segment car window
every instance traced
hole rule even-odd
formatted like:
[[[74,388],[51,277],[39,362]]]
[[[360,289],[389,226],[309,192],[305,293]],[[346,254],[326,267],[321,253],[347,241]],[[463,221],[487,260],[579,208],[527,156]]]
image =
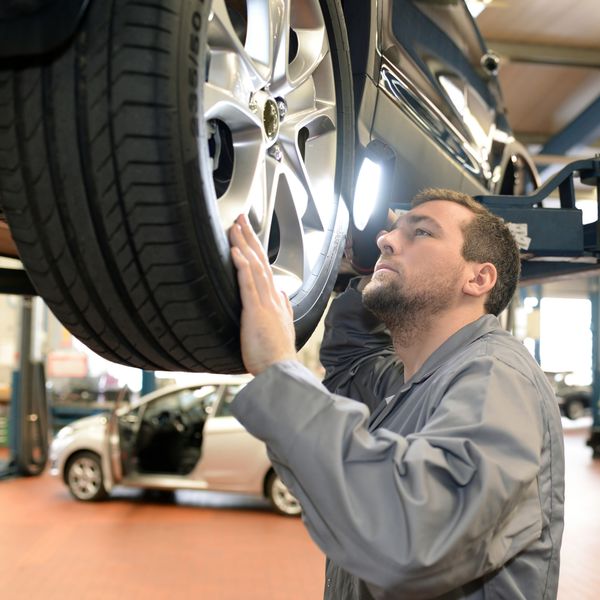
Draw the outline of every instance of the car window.
[[[223,398],[219,405],[215,416],[221,417],[232,416],[231,409],[231,403],[237,394],[246,384],[233,385],[227,386],[224,393]]]
[[[182,390],[180,393],[179,399],[182,410],[186,411],[199,405],[205,406],[212,406],[217,396],[218,387],[210,385],[197,388]]]
[[[159,415],[164,412],[177,412],[181,411],[188,412],[196,407],[202,407],[205,412],[209,412],[217,397],[218,387],[210,385],[197,388],[188,388],[171,393],[157,398],[150,402],[147,407],[144,416],[144,420],[149,420]]]

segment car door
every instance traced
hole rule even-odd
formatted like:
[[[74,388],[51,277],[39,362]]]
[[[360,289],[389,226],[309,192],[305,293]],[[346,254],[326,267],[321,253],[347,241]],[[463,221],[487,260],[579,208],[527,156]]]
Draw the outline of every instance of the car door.
[[[119,483],[127,473],[128,469],[128,462],[123,460],[123,441],[126,449],[130,443],[130,437],[126,435],[122,436],[124,432],[123,424],[131,424],[132,428],[137,424],[140,407],[136,407],[129,410],[125,410],[125,398],[129,396],[129,392],[125,387],[116,397],[113,408],[108,416],[106,442],[106,455],[108,459],[113,482],[115,484]]]
[[[240,491],[251,493],[261,493],[264,478],[270,466],[264,443],[251,435],[231,413],[230,403],[245,384],[224,385],[222,393],[205,425],[203,438],[202,457],[195,475],[206,482],[209,488]]]
[[[135,467],[139,474],[150,475],[167,474],[173,476],[186,476],[194,469],[201,454],[200,437],[195,434],[201,434],[202,426],[206,419],[206,407],[214,404],[219,392],[218,385],[197,385],[175,390],[158,396],[148,401],[142,413],[133,451],[136,457]]]

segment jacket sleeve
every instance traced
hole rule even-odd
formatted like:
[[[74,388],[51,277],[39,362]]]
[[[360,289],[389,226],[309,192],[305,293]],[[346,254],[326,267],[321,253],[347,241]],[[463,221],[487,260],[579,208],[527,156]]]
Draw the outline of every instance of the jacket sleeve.
[[[542,524],[536,477],[539,467],[543,427],[538,395],[533,383],[510,367],[489,357],[485,362],[468,364],[447,390],[425,429],[406,438],[384,428],[369,432],[366,426],[368,411],[362,404],[329,393],[301,364],[293,361],[279,363],[264,371],[240,392],[232,404],[233,412],[252,434],[265,441],[279,475],[300,501],[307,530],[325,554],[338,565],[367,582],[375,599],[436,597],[495,570],[539,537]]]
[[[362,306],[361,293],[355,289],[358,279],[353,279],[346,290],[333,301],[325,320],[325,331],[320,351],[320,360],[326,371],[323,383],[330,391],[362,402],[372,411],[386,395],[391,393],[403,383],[403,366],[395,356],[389,332],[379,320]]]

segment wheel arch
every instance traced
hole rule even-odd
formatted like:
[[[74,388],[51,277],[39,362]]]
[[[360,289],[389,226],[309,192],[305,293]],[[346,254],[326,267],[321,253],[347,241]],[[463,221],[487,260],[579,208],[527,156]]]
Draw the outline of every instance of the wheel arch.
[[[272,465],[271,465],[264,476],[263,481],[262,489],[263,495],[264,498],[268,498],[268,484],[269,480],[272,475],[276,475],[276,473]]]

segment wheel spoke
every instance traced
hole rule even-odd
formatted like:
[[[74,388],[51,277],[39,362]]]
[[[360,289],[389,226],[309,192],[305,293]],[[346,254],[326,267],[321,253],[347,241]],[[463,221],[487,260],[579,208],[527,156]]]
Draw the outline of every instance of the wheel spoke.
[[[276,2],[269,3],[269,17],[271,25],[272,42],[270,50],[269,62],[271,83],[270,85],[271,89],[275,94],[277,90],[284,90],[288,85],[289,40],[290,34],[290,10],[291,0],[280,0]]]
[[[228,88],[224,86],[217,86],[207,82],[204,89],[204,116],[206,120],[218,118],[226,122],[229,128],[233,131],[249,127],[253,127],[260,131],[261,126],[261,122],[255,113],[249,108],[248,101],[249,95],[244,99],[242,99]]]
[[[313,112],[304,111],[292,116],[280,133],[280,137],[289,167],[289,175],[294,176],[307,191],[306,200],[307,204],[302,211],[299,205],[298,210],[303,217],[305,226],[315,230],[323,231],[331,218],[331,199],[335,194],[333,177],[326,175],[335,172],[335,155],[336,141],[335,128],[332,120],[336,117],[331,106],[327,105]],[[304,142],[298,142],[302,137]]]
[[[219,52],[231,52],[239,57],[241,65],[253,82],[254,89],[259,89],[267,85],[269,74],[268,65],[263,64],[259,56],[258,60],[246,49],[236,31],[231,19],[225,0],[213,0],[208,30],[208,42],[211,52],[211,60],[213,54]],[[266,37],[263,29],[261,34]]]
[[[296,203],[299,197],[294,195],[294,191],[299,195],[299,190],[292,190],[288,184],[294,178],[283,176],[278,179],[275,210],[279,228],[279,247],[275,261],[271,264],[277,288],[291,295],[301,286],[307,271],[307,256],[305,250],[304,228],[302,223],[301,216],[298,212]]]
[[[291,11],[290,25],[297,39],[297,51],[288,68],[288,81],[291,89],[298,87],[312,75],[329,51],[327,33],[318,0],[302,3],[302,10]]]
[[[313,107],[295,112],[290,113],[281,127],[280,132],[280,137],[287,139],[297,139],[299,130],[305,127],[313,131],[315,134],[322,133],[335,129],[336,117],[336,106],[326,102],[317,102]]]
[[[281,168],[279,162],[273,158],[268,156],[265,161],[265,175],[264,182],[265,186],[263,195],[256,194],[249,212],[249,217],[262,244],[265,249],[268,247],[279,181],[281,174]]]
[[[241,132],[234,136],[233,142],[234,146],[235,160],[230,186],[225,194],[219,199],[218,204],[220,219],[224,228],[228,229],[239,214],[253,212],[261,215],[266,212],[267,202],[267,183],[265,147],[262,137],[255,132]]]

